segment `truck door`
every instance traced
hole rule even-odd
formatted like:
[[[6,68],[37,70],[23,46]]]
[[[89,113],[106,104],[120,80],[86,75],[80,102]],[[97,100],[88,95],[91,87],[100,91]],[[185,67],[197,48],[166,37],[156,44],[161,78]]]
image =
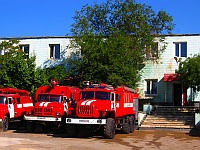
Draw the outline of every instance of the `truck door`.
[[[115,98],[116,100],[115,96],[115,93],[112,92],[111,95],[111,110],[115,110],[116,112],[116,105]]]
[[[12,101],[12,97],[8,97],[8,109],[10,114],[10,118],[14,118],[14,105]]]

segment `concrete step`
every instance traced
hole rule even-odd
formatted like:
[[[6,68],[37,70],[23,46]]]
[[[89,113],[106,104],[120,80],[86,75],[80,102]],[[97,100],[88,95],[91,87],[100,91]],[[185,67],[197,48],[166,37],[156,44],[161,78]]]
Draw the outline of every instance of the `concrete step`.
[[[162,107],[155,107],[155,109],[151,114],[146,116],[142,123],[139,127],[139,129],[190,129],[194,127],[194,113],[197,109],[193,107],[175,107],[173,106],[165,107],[160,106]]]
[[[184,120],[170,119],[151,119],[147,118],[142,122],[181,122],[194,123],[194,120],[190,119],[192,120]]]
[[[180,121],[173,121],[159,120],[154,120],[150,121],[144,121],[143,124],[146,124],[144,123],[149,124],[162,124],[160,123],[165,124],[194,124],[192,122]]]
[[[174,110],[155,110],[155,113],[186,113],[193,114],[195,113],[188,110],[180,110],[182,111]]]
[[[149,125],[143,124],[138,128],[169,128],[184,129],[188,129],[193,128],[193,126],[187,125],[169,125],[155,124],[151,125],[153,124]]]
[[[175,111],[190,112],[197,112],[199,108],[197,107],[189,107],[191,106],[185,107],[180,107],[176,106],[178,107],[174,106],[156,106],[155,109],[155,111]]]
[[[160,115],[149,115],[145,118],[155,119],[153,118],[164,119],[172,119],[170,118],[174,119],[172,118],[177,119],[194,119],[194,116],[181,116],[167,115],[166,116]]]

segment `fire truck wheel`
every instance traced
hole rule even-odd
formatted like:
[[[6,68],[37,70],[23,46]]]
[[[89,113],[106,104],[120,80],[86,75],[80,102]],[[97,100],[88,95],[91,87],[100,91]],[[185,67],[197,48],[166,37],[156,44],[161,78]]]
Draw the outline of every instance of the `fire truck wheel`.
[[[27,121],[27,129],[29,133],[34,133],[35,131],[36,125],[34,121]]]
[[[124,134],[129,134],[130,132],[130,120],[128,116],[124,117],[123,119],[122,132],[126,133]]]
[[[43,132],[46,133],[50,133],[52,130],[52,126],[49,124],[43,124],[42,127]]]
[[[67,133],[68,137],[77,137],[79,134],[79,128],[78,130],[77,126],[71,125],[67,125]]]
[[[6,132],[8,129],[9,124],[9,120],[7,116],[4,116],[4,118],[2,122],[2,128],[3,132]]]
[[[115,120],[112,118],[108,118],[106,121],[106,125],[104,125],[104,138],[111,139],[113,139],[115,135]]]
[[[66,125],[61,123],[58,127],[56,132],[59,134],[62,134],[66,132]]]
[[[130,133],[133,133],[135,128],[135,123],[134,116],[131,115],[129,118],[130,122]]]

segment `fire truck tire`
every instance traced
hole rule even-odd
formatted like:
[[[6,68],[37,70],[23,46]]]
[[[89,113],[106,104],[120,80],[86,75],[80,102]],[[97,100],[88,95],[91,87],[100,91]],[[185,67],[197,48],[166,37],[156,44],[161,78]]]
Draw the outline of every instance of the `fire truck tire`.
[[[135,121],[134,116],[131,115],[129,118],[130,122],[130,133],[133,133],[135,128]]]
[[[61,123],[58,127],[56,132],[59,134],[67,133],[66,132],[66,125]]]
[[[22,120],[18,122],[17,125],[17,130],[21,130],[19,129],[22,128],[26,129],[27,127],[27,125],[25,124],[27,124],[25,120],[24,119],[20,119]]]
[[[33,121],[27,121],[27,129],[29,133],[34,133],[36,128],[36,123]]]
[[[2,122],[2,131],[5,132],[8,130],[9,123],[9,119],[8,116],[4,116],[4,118]]]
[[[79,134],[79,128],[78,130],[77,126],[73,125],[67,125],[67,133],[68,137],[77,137]]]
[[[43,124],[42,127],[43,132],[46,133],[50,133],[52,130],[52,126],[49,124]]]
[[[131,129],[130,125],[130,121],[129,116],[127,116],[123,118],[122,132],[126,134],[129,134],[130,132],[130,127]]]
[[[115,120],[112,118],[108,118],[106,121],[106,125],[104,125],[104,138],[109,139],[113,139],[115,135]]]

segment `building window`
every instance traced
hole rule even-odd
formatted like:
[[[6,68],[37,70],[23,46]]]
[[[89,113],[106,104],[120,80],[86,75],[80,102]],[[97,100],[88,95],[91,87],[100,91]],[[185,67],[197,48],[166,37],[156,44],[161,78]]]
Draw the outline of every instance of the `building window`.
[[[157,94],[158,87],[157,89],[158,80],[156,79],[148,79],[150,80],[146,80],[146,94],[151,95]]]
[[[29,45],[27,44],[25,45],[19,45],[21,50],[23,50],[27,56],[28,59],[29,57]]]
[[[53,59],[60,59],[60,44],[51,44],[49,45],[50,49],[50,58]]]
[[[158,58],[158,42],[154,42],[154,44],[149,48],[151,49],[146,49],[146,57],[149,58]]]
[[[178,57],[187,57],[187,43],[185,42],[181,42],[179,43],[175,43],[175,56]]]

